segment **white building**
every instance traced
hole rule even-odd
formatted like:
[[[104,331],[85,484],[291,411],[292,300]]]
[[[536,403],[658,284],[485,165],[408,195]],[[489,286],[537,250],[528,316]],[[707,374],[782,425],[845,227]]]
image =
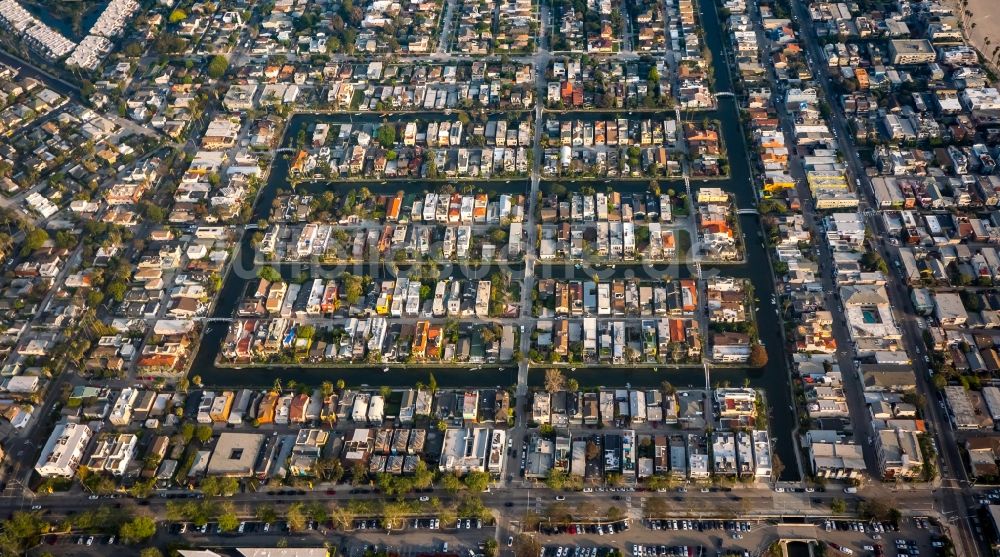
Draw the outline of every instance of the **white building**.
[[[94,451],[89,457],[88,466],[91,470],[101,470],[109,472],[116,476],[124,475],[135,454],[138,438],[135,434],[121,434],[104,437],[100,439]]]
[[[770,442],[767,430],[755,430],[753,433],[753,451],[755,463],[755,476],[759,478],[769,478],[773,471]]]
[[[121,427],[128,425],[132,418],[133,408],[138,395],[138,390],[131,388],[124,388],[121,392],[115,403],[109,416],[109,420],[113,425]]]
[[[72,478],[81,461],[85,450],[93,434],[92,430],[88,426],[75,423],[61,423],[56,426],[45,445],[34,468],[42,478],[57,477]]]
[[[450,429],[446,431],[442,448],[439,467],[441,471],[463,474],[475,471],[481,472],[486,471],[498,476],[502,471],[506,441],[506,434],[503,430],[484,428],[472,428],[468,429]]]

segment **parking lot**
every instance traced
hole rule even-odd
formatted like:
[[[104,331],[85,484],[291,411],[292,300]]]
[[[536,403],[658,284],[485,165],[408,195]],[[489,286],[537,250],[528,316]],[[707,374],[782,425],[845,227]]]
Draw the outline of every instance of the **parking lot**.
[[[762,521],[677,519],[645,520],[636,523],[626,535],[600,534],[585,526],[571,525],[540,530],[541,542],[546,549],[546,557],[600,557],[599,548],[612,548],[636,557],[676,557],[714,554],[740,556],[746,552],[757,555],[778,538],[814,539],[828,543],[827,555],[841,555],[885,557],[933,557],[944,555],[945,543],[940,536],[940,529],[925,518],[903,520],[898,528],[887,522],[851,520],[829,520],[816,523],[776,524]]]
[[[392,533],[372,531],[359,531],[350,535],[341,549],[347,557],[361,557],[368,551],[379,551],[384,550],[391,554],[395,553],[403,557],[442,552],[467,556],[471,552],[475,555],[481,554],[485,540],[493,538],[496,531],[491,527],[481,529],[463,530],[445,533],[439,531],[423,530],[410,530]],[[501,548],[505,549],[505,543],[501,543]]]

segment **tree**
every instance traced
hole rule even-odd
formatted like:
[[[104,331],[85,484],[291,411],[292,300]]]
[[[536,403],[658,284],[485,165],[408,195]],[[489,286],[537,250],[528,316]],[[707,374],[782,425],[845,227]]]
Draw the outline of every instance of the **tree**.
[[[885,500],[878,499],[866,499],[859,504],[858,509],[860,515],[867,519],[884,520],[891,520],[892,516],[891,509]]]
[[[474,471],[467,474],[464,479],[464,483],[469,490],[473,492],[482,492],[486,490],[489,485],[490,478],[489,474],[485,472]]]
[[[204,424],[198,426],[196,430],[196,436],[199,441],[203,444],[207,442],[212,438],[213,432],[212,427]]]
[[[363,294],[363,285],[361,277],[356,276],[349,273],[345,273],[342,277],[342,281],[344,285],[345,293],[345,297],[348,303],[353,305],[359,301]]]
[[[391,530],[400,526],[402,517],[406,511],[405,503],[401,502],[390,502],[382,506],[382,526],[387,530]]]
[[[168,19],[169,23],[174,24],[178,23],[186,19],[187,15],[183,10],[179,9],[174,9],[169,15]]]
[[[230,532],[236,530],[240,522],[232,504],[228,502],[225,502],[218,517],[218,523],[220,531],[225,532]]]
[[[114,281],[105,288],[106,294],[111,296],[115,301],[120,302],[122,301],[127,290],[127,286],[125,282],[121,281]]]
[[[658,474],[649,477],[646,481],[647,488],[657,490],[670,488],[673,483],[672,477]]]
[[[119,533],[124,543],[129,544],[142,542],[152,537],[156,532],[156,523],[154,519],[144,516],[139,516],[128,522],[122,524]]]
[[[610,506],[605,514],[608,520],[612,521],[616,521],[624,518],[624,511],[620,507],[614,506]]]
[[[458,476],[452,473],[446,473],[441,476],[439,483],[441,487],[450,493],[455,493],[463,488],[463,482],[458,477]]]
[[[37,249],[41,248],[49,238],[48,232],[42,228],[32,228],[26,235],[21,252],[22,255],[26,255]]]
[[[839,514],[846,512],[846,504],[844,500],[840,498],[834,498],[830,503],[830,507],[832,512]]]
[[[138,499],[143,499],[150,496],[155,488],[155,478],[150,478],[146,480],[137,481],[128,491],[131,496]]]
[[[554,490],[561,490],[565,488],[569,477],[567,472],[551,467],[545,480],[546,486]]]
[[[305,528],[306,518],[303,509],[304,507],[302,502],[295,502],[288,507],[286,517],[289,530],[293,532],[299,531]]]
[[[300,338],[306,339],[310,339],[314,338],[316,330],[314,325],[303,325],[297,329],[296,335]]]
[[[229,64],[227,59],[221,55],[216,55],[210,60],[208,67],[208,75],[213,79],[219,79],[226,73]]]
[[[772,454],[772,476],[779,479],[785,468],[785,466],[780,458],[780,456],[776,454]]]
[[[256,515],[257,519],[266,522],[274,522],[277,518],[277,514],[273,506],[264,504],[266,505],[261,505],[256,508]]]
[[[659,497],[651,497],[646,500],[644,508],[644,513],[647,518],[660,518],[668,514],[669,510],[668,506],[663,498]]]
[[[190,423],[184,423],[181,427],[180,434],[182,441],[186,444],[190,442],[194,435],[195,429],[194,425]]]
[[[142,213],[146,219],[154,223],[162,223],[165,219],[165,213],[163,208],[150,201],[142,201],[141,208]]]
[[[768,356],[765,348],[759,344],[754,344],[751,348],[750,355],[748,361],[748,366],[754,368],[760,368],[765,366],[768,361]]]
[[[556,393],[565,389],[565,377],[561,371],[557,369],[551,368],[545,371],[545,388],[548,393]]]
[[[368,480],[368,476],[366,468],[363,463],[357,462],[352,466],[351,475],[351,479],[352,485],[358,486],[364,483]]]
[[[104,295],[101,291],[97,290],[92,290],[87,293],[87,303],[88,307],[94,307],[98,306],[102,303],[104,299]]]
[[[394,124],[386,123],[379,127],[378,134],[378,142],[385,148],[390,148],[395,145],[396,139],[396,129]]]
[[[541,554],[541,546],[537,539],[532,535],[523,533],[518,535],[515,539],[513,547],[515,557],[535,557]]]
[[[236,478],[222,478],[210,476],[203,479],[199,486],[204,495],[209,496],[231,496],[237,492],[240,484]]]
[[[574,378],[569,378],[566,383],[566,389],[571,392],[578,392],[579,388],[579,382]]]
[[[415,468],[412,480],[412,484],[415,489],[425,489],[431,487],[433,483],[434,477],[433,471],[429,469],[423,460],[419,460]]]
[[[672,395],[676,393],[676,388],[668,381],[662,381],[661,384],[661,391],[666,395]]]
[[[43,521],[38,513],[16,512],[10,518],[0,523],[0,555],[24,555],[28,548],[37,545],[40,541],[40,536],[43,531],[48,529],[48,525]]]
[[[282,280],[281,276],[277,269],[268,266],[266,267],[262,267],[258,272],[258,277],[269,282],[277,282]]]
[[[435,393],[438,388],[438,384],[436,379],[433,373],[430,373],[428,380],[428,388],[432,395]]]

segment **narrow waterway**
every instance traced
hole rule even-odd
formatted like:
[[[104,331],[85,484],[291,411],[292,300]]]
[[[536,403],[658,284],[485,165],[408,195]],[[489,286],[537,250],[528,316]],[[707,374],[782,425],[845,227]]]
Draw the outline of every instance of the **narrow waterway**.
[[[797,466],[797,443],[793,438],[797,418],[793,409],[789,381],[788,360],[782,340],[781,325],[774,302],[775,286],[770,268],[760,220],[757,215],[743,215],[740,222],[746,241],[746,276],[751,280],[756,296],[760,300],[757,310],[758,328],[761,340],[766,346],[769,362],[764,368],[745,373],[752,385],[766,391],[770,412],[770,427],[776,452],[784,465],[780,480],[795,481],[801,479]],[[727,184],[721,186],[734,195],[740,208],[752,208],[755,204],[756,196],[748,160],[748,152],[735,98],[720,98],[716,117],[721,123],[731,174]],[[712,53],[716,91],[733,91],[726,58],[724,41],[729,40],[725,37],[714,0],[701,0],[700,5],[702,26],[706,43]],[[724,374],[714,372],[713,381],[722,379]]]
[[[769,423],[775,452],[784,465],[780,480],[795,481],[801,479],[796,465],[796,444],[792,438],[796,417],[792,409],[787,362],[776,307],[772,302],[775,291],[759,219],[756,215],[743,215],[740,222],[745,238],[748,265],[703,266],[705,277],[715,273],[751,279],[758,300],[757,314],[759,334],[768,352],[769,363],[762,369],[754,370],[727,368],[711,369],[709,383],[741,386],[745,381],[765,391],[770,410]],[[228,327],[227,322],[208,325],[192,365],[191,374],[201,376],[205,384],[216,386],[268,386],[277,378],[312,385],[328,380],[344,379],[349,385],[402,386],[426,381],[431,372],[441,387],[513,386],[517,379],[517,366],[494,364],[477,369],[435,366],[393,367],[384,374],[382,368],[333,366],[327,367],[276,366],[239,369],[217,367],[214,362]],[[756,198],[747,158],[747,149],[735,99],[721,98],[717,110],[697,116],[720,120],[731,176],[726,180],[693,181],[693,187],[720,187],[733,194],[739,208],[753,208]],[[619,368],[583,368],[566,372],[585,387],[610,386],[656,386],[665,380],[679,387],[705,387],[705,370],[700,366],[685,369]],[[725,39],[713,0],[701,0],[701,13],[705,40],[713,55],[716,91],[731,91],[731,81],[724,50]],[[245,271],[230,274],[223,286],[213,316],[230,318],[249,281],[244,276],[252,276],[253,254],[248,233],[243,239],[235,266]],[[254,213],[254,220],[265,218],[279,189],[288,187],[285,179],[289,164],[286,157],[277,157],[268,181],[261,192]],[[290,120],[283,146],[292,145],[300,129],[324,115],[299,115]],[[538,276],[563,276],[563,266],[537,268]],[[682,265],[671,269],[673,277],[688,277],[691,271]],[[544,380],[540,370],[529,374],[529,384],[538,385]],[[387,190],[407,186],[408,180],[380,185]],[[524,182],[514,181],[502,189],[508,191],[525,187]],[[621,265],[614,274],[623,274],[631,270]]]

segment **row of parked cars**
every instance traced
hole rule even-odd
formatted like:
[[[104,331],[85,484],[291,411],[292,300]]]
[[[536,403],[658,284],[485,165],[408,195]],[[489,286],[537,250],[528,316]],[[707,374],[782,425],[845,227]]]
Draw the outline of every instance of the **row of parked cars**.
[[[632,544],[632,554],[636,557],[694,557],[703,555],[702,546],[692,546],[640,545]]]
[[[627,531],[630,526],[628,518],[620,521],[600,524],[574,524],[576,523],[553,525],[540,525],[539,530],[542,533],[547,535],[568,534],[574,535],[581,534],[611,535],[617,533]]]
[[[719,530],[723,529],[734,532],[750,532],[753,526],[751,522],[745,521],[700,520],[684,520],[664,519],[660,520],[648,519],[643,522],[651,529],[656,530],[695,530],[701,532],[711,530]]]
[[[867,523],[866,522],[849,520],[824,520],[823,527],[825,531],[839,530],[842,531],[854,531],[862,533],[879,534],[898,531],[898,527],[889,522],[872,521]]]
[[[598,547],[594,546],[588,547],[562,546],[548,546],[542,548],[541,557],[606,557],[616,550],[609,547]],[[512,544],[513,539],[510,537],[508,547]]]
[[[76,540],[76,545],[81,545],[92,546],[95,542],[95,536],[78,536]],[[116,542],[116,538],[113,534],[112,536],[108,537],[106,541],[106,545],[114,545]]]
[[[198,524],[186,522],[173,523],[168,528],[169,533],[175,535],[188,534],[186,533],[209,535],[240,535],[254,533],[284,533],[289,531],[287,523],[283,521],[273,523],[261,521],[242,521],[238,526],[236,530],[231,532],[223,532],[217,522],[208,522],[204,524]],[[306,530],[316,530],[319,525],[315,520],[308,520],[306,524]]]

